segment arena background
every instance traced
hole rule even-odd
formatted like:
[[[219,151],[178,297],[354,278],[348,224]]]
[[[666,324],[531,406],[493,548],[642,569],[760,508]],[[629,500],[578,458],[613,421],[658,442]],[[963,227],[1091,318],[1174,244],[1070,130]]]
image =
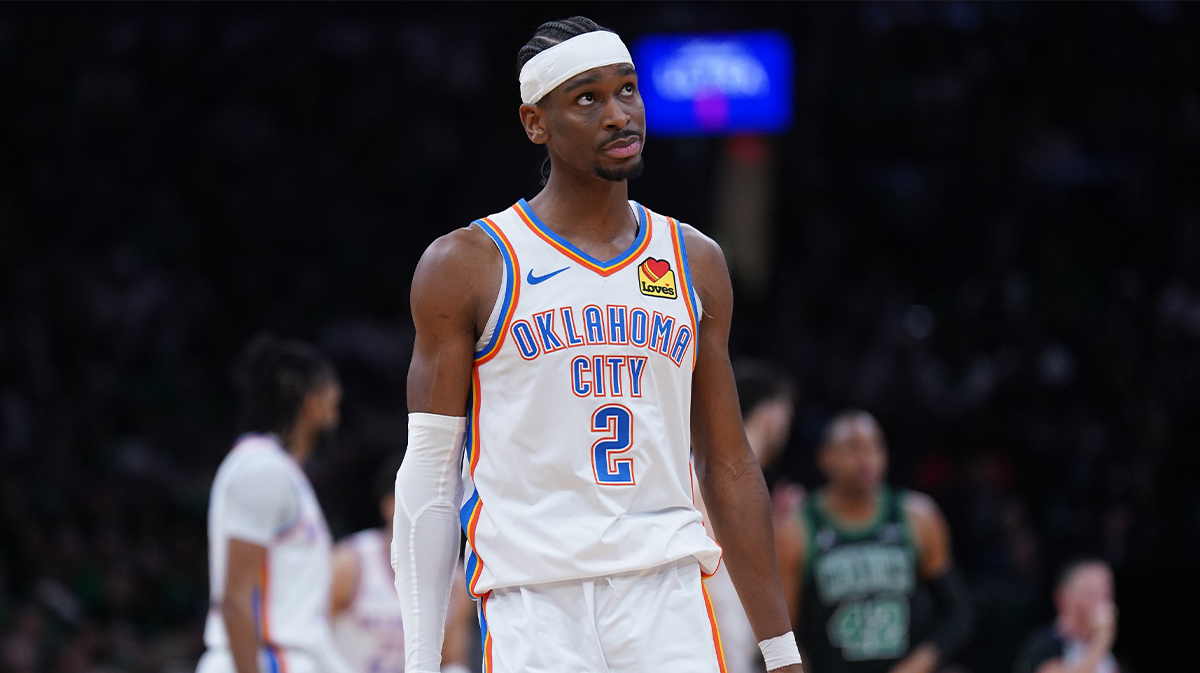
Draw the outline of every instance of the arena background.
[[[800,402],[783,476],[816,487],[813,447],[826,417],[849,404],[877,413],[891,442],[893,481],[931,493],[945,511],[978,608],[979,626],[956,671],[1009,671],[1017,642],[1051,615],[1048,584],[1058,563],[1077,553],[1101,554],[1116,566],[1121,617],[1116,653],[1137,672],[1175,670],[1192,657],[1200,561],[1200,195],[1200,6],[1158,2],[1086,4],[135,4],[5,4],[0,7],[0,668],[9,671],[188,671],[199,655],[206,600],[205,505],[212,473],[233,439],[228,369],[238,349],[260,329],[312,340],[335,358],[345,384],[344,424],[335,447],[312,462],[310,471],[337,536],[377,522],[367,486],[377,462],[405,444],[404,382],[413,334],[406,301],[414,262],[434,237],[537,192],[541,152],[526,141],[516,119],[515,52],[541,21],[583,13],[631,39],[646,33],[773,28],[790,34],[795,51],[795,118],[791,132],[768,138],[655,139],[651,110],[645,174],[630,186],[633,198],[718,235],[720,177],[743,162],[758,166],[773,196],[762,250],[738,261],[733,353],[773,360],[797,378]]]

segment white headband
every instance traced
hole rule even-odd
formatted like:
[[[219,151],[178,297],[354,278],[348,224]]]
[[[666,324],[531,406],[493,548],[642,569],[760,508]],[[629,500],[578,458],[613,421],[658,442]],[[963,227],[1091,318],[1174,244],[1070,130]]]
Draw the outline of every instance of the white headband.
[[[589,69],[621,63],[632,63],[632,59],[626,46],[614,32],[599,30],[578,35],[538,53],[523,66],[519,77],[522,102],[526,104],[535,104],[548,93],[567,80]]]

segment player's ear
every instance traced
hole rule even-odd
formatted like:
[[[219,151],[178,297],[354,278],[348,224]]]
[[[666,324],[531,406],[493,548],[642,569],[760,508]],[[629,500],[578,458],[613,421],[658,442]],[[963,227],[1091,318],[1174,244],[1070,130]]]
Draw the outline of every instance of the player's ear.
[[[521,121],[529,139],[536,144],[546,144],[549,140],[549,134],[546,124],[545,111],[535,105],[526,104],[522,104],[519,109],[519,113]]]

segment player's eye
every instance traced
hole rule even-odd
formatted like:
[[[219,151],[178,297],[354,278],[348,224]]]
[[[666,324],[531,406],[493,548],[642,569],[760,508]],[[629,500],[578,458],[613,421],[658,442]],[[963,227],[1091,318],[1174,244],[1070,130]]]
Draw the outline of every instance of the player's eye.
[[[632,94],[634,91],[634,85],[631,83],[626,83],[622,89],[622,93],[628,94]]]
[[[576,102],[583,104],[591,104],[594,100],[594,95],[591,93],[585,93],[580,95]]]

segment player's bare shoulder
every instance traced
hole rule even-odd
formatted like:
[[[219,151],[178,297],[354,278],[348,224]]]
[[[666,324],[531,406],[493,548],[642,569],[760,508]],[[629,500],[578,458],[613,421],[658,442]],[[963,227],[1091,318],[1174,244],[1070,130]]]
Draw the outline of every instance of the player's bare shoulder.
[[[411,300],[414,314],[432,309],[440,318],[448,318],[455,313],[471,319],[481,325],[486,319],[492,303],[500,289],[502,259],[496,246],[483,231],[473,225],[455,230],[436,239],[424,252],[415,270],[411,292]],[[482,321],[477,320],[482,312]]]
[[[937,525],[942,520],[942,515],[934,499],[926,494],[914,491],[905,491],[903,507],[908,517],[916,525]]]
[[[951,553],[948,527],[942,514],[933,498],[923,493],[907,491],[904,499],[903,508],[917,539],[917,545],[920,552],[920,573],[924,578],[934,577],[942,574],[951,562]]]

